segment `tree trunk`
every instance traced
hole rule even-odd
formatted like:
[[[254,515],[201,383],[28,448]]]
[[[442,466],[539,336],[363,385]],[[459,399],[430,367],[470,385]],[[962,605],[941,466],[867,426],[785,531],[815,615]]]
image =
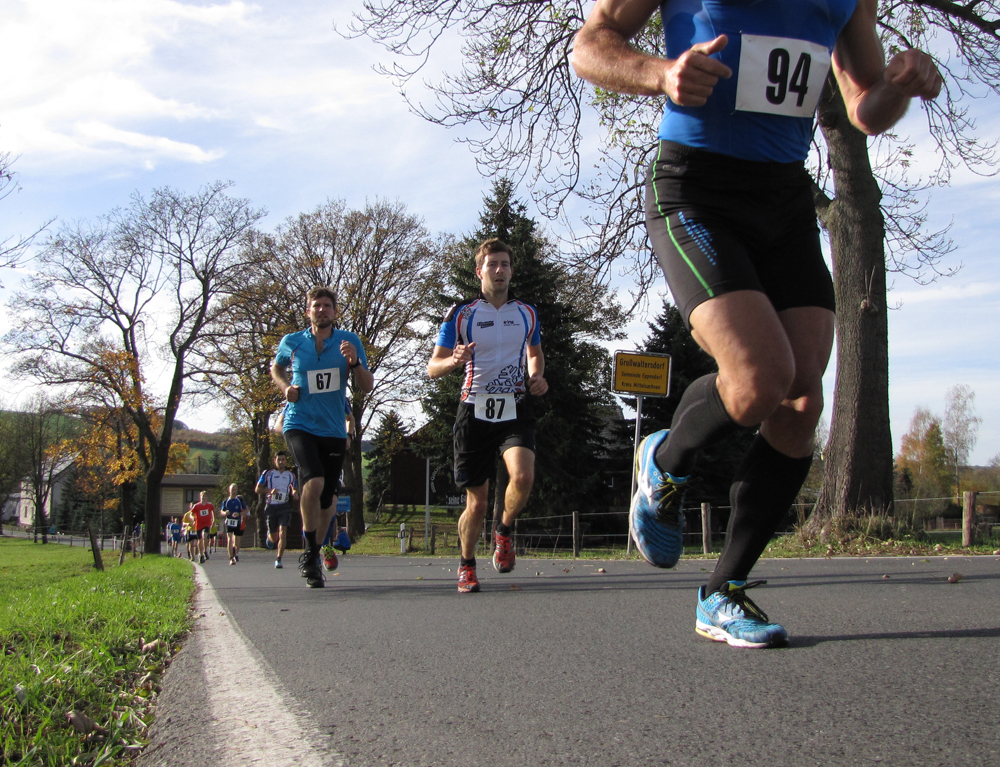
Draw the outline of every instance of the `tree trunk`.
[[[120,508],[123,524],[124,538],[130,536],[134,525],[133,504],[135,489],[135,483],[131,482],[124,482],[120,488]],[[148,531],[152,530],[147,521],[147,540],[150,536]]]
[[[364,535],[365,529],[363,476],[362,471],[362,449],[360,435],[360,429],[358,435],[353,441],[345,461],[345,486],[349,488],[351,500],[351,509],[348,515],[348,534],[352,542],[356,542]]]
[[[162,520],[161,511],[161,483],[165,472],[162,468],[158,470],[151,468],[146,474],[146,491],[144,516],[147,530],[159,529]],[[159,535],[147,535],[143,553],[156,554],[161,554],[161,543]],[[126,529],[125,534],[131,533]]]
[[[837,307],[836,379],[830,433],[825,453],[825,479],[815,508],[805,527],[816,534],[826,529],[832,519],[858,510],[883,511],[892,505],[892,447],[889,421],[886,277],[884,246],[885,229],[881,208],[881,193],[870,166],[866,136],[851,125],[838,89],[832,88],[832,98],[821,101],[819,122],[828,146],[836,199],[818,204],[820,218],[831,239]]]
[[[251,421],[251,441],[256,459],[256,475],[255,480],[263,475],[272,466],[270,432],[270,417],[274,414],[271,412],[253,414]],[[266,513],[267,499],[265,495],[258,495],[254,506],[257,512],[256,517],[256,523],[257,541],[262,545],[267,535],[266,522]]]

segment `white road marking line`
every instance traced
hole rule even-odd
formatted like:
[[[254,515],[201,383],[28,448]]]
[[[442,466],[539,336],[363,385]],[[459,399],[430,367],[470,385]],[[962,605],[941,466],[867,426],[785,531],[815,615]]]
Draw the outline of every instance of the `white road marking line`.
[[[272,672],[263,665],[241,631],[224,610],[202,568],[195,567],[195,580],[200,588],[195,600],[196,612],[206,616],[198,620],[203,657],[201,662],[215,730],[220,731],[220,742],[225,742],[224,758],[214,767],[242,767],[264,763],[270,767],[345,767],[342,757],[317,747],[328,739],[301,716],[294,713]]]

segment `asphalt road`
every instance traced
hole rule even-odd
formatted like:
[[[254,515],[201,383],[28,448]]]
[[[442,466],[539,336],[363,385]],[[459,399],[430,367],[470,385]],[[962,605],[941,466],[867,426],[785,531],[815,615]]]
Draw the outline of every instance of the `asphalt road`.
[[[455,589],[457,561],[440,559],[345,557],[324,590],[308,590],[293,566],[275,572],[269,552],[245,552],[232,568],[222,552],[202,567],[225,615],[220,642],[245,643],[276,692],[257,680],[225,693],[222,704],[205,690],[206,671],[224,651],[205,656],[198,628],[167,674],[153,739],[142,765],[256,763],[237,757],[238,745],[282,726],[267,712],[238,714],[240,696],[284,703],[302,728],[292,739],[314,751],[288,764],[341,764],[350,767],[544,767],[567,764],[606,767],[752,765],[996,765],[1000,759],[1000,558],[763,560],[752,575],[769,581],[751,596],[792,635],[789,648],[762,651],[736,650],[694,634],[695,594],[713,563],[686,559],[673,571],[660,571],[640,563],[520,559],[513,574],[498,575],[480,558],[481,594],[459,595]],[[260,757],[270,767],[285,761]],[[272,740],[289,737],[283,728]]]

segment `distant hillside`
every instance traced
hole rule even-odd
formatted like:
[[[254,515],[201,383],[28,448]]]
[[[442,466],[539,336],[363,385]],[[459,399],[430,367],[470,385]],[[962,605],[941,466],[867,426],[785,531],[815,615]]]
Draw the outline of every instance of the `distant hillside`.
[[[189,428],[184,424],[178,423],[173,432],[173,443],[182,442],[188,444],[192,451],[198,450],[224,453],[231,449],[235,436],[229,431],[220,431],[211,433]]]

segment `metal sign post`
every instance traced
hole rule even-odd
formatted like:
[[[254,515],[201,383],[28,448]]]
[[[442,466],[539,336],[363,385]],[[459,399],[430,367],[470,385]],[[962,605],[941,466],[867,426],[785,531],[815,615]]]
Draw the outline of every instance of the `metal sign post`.
[[[612,391],[619,393],[635,395],[637,400],[635,434],[634,439],[630,499],[635,495],[638,481],[636,459],[640,441],[643,400],[645,396],[663,397],[669,396],[672,367],[671,356],[664,354],[615,351]],[[627,541],[627,554],[631,554],[632,546],[632,538],[630,532]]]
[[[431,473],[430,458],[428,457],[426,461],[425,496],[425,542],[424,551],[428,554],[430,547],[430,479]]]

